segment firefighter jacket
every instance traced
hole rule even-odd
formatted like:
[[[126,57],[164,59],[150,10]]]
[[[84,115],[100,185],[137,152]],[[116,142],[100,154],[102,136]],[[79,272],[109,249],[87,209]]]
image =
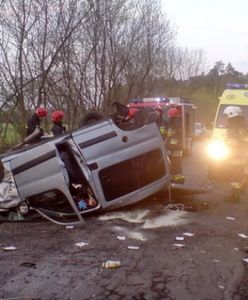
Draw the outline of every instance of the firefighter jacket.
[[[63,123],[56,123],[54,122],[51,128],[51,130],[54,136],[56,136],[66,133],[66,127],[61,124]]]
[[[26,132],[26,136],[28,136],[33,133],[36,128],[40,128],[40,119],[35,112],[28,121],[27,124]]]
[[[169,119],[169,121],[167,131],[167,136],[166,143],[167,149],[171,152],[171,156],[182,156],[182,133],[181,118],[175,117],[173,117]]]

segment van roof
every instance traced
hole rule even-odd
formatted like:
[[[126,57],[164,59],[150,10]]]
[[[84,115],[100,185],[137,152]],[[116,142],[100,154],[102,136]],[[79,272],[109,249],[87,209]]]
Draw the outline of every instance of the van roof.
[[[225,89],[221,97],[219,97],[220,103],[223,104],[233,104],[248,105],[248,90],[246,89]]]

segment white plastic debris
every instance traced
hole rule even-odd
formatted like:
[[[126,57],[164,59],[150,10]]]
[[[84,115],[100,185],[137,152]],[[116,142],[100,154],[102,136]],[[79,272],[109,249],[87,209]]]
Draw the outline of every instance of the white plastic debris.
[[[184,239],[184,237],[176,237],[176,240],[181,241],[185,240]]]
[[[233,217],[226,217],[227,220],[237,220]]]
[[[220,285],[217,286],[221,289],[224,289],[224,286]]]
[[[137,250],[141,247],[137,246],[128,246],[128,249],[135,250]]]
[[[238,234],[238,236],[241,236],[239,237],[246,239],[244,238],[248,238],[248,236],[242,233]]]
[[[127,238],[124,236],[117,236],[117,239],[120,240],[125,240]]]
[[[186,232],[182,234],[189,237],[191,237],[195,235],[192,233]]]
[[[248,258],[243,258],[243,262],[244,260],[247,264],[248,262]]]
[[[73,229],[75,227],[71,225],[69,225],[65,227],[67,228],[65,229]]]
[[[7,247],[2,247],[3,250],[8,251],[13,251],[17,249],[15,246],[5,246]]]
[[[220,263],[220,260],[218,259],[213,259],[213,262],[216,263]]]
[[[86,242],[79,242],[74,244],[77,245],[75,246],[82,248],[80,247],[88,246],[88,243]]]
[[[120,261],[115,261],[109,260],[107,261],[102,263],[102,267],[108,269],[115,269],[121,266],[121,265]]]
[[[173,247],[180,248],[186,247],[185,246],[185,244],[175,243],[174,242]]]
[[[239,251],[239,248],[234,248],[235,251]]]

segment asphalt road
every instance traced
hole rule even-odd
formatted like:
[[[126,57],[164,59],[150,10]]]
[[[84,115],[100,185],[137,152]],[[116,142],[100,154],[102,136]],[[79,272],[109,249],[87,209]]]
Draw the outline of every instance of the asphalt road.
[[[86,218],[86,226],[69,229],[48,222],[20,223],[0,223],[0,299],[12,298],[17,299],[108,299],[156,300],[168,299],[193,300],[200,299],[248,299],[247,278],[248,263],[242,260],[248,257],[248,212],[247,195],[244,194],[239,203],[230,203],[223,200],[228,193],[228,188],[224,185],[215,184],[211,193],[195,196],[176,195],[173,202],[178,210],[168,210],[168,199],[152,198],[127,209]],[[204,149],[205,141],[195,143],[192,157],[184,159],[184,168],[188,184],[207,185],[212,183],[207,179]],[[108,260],[119,261],[120,267],[113,269],[106,269],[101,265]],[[7,246],[15,246],[17,250],[11,251],[2,250]],[[79,242],[85,242],[84,246],[75,246]]]

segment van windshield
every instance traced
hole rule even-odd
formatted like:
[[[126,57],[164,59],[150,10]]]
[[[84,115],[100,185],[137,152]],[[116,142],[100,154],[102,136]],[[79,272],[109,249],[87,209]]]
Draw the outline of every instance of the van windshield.
[[[225,104],[221,105],[220,106],[216,122],[216,127],[219,128],[227,128],[227,118],[223,113],[226,107],[231,106],[226,104],[224,105]],[[241,108],[245,119],[248,127],[248,105],[235,105],[233,106],[237,106]]]

